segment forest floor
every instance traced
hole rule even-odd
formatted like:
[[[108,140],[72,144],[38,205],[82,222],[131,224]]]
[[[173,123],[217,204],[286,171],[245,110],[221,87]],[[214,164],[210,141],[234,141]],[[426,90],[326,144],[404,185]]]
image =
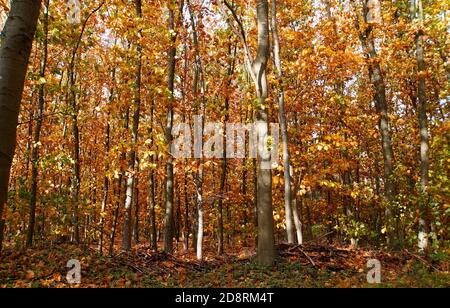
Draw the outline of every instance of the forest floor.
[[[129,253],[122,252],[112,258],[99,255],[94,249],[68,244],[60,244],[21,251],[6,249],[0,257],[0,287],[54,287],[58,288],[75,287],[194,287],[202,287],[326,287],[450,287],[450,265],[448,251],[426,259],[419,255],[405,250],[393,253],[360,249],[352,250],[348,248],[317,244],[293,245],[282,244],[278,246],[279,255],[275,266],[270,269],[256,265],[254,251],[246,248],[239,253],[218,257],[212,252],[207,252],[203,262],[196,262],[194,252],[177,253],[172,256],[159,252],[154,252],[142,244]],[[66,280],[67,270],[66,266],[68,259],[78,259],[81,265],[81,284],[69,285]],[[368,271],[367,264],[368,259],[378,259],[381,263],[381,284],[368,284],[366,276]]]

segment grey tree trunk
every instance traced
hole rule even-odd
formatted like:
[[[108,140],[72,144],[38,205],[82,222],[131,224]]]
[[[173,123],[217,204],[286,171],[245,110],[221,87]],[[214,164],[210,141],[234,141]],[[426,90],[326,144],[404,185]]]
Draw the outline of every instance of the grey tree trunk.
[[[298,184],[294,184],[294,188],[292,192],[292,208],[293,216],[296,232],[297,239],[297,243],[301,245],[303,244],[303,229],[302,231],[303,225],[301,219],[301,215],[298,210],[297,197]]]
[[[126,185],[123,180],[124,178],[124,168],[122,167],[126,161],[126,153],[122,151],[120,158],[120,170],[119,177],[117,181],[117,189],[114,195],[116,196],[115,208],[113,212],[113,217],[110,235],[109,252],[109,256],[113,256],[114,245],[116,232],[119,219],[120,209],[122,194],[122,186]],[[129,128],[129,113],[130,109],[128,106],[123,116],[123,123],[124,131],[127,132]]]
[[[26,247],[32,247],[33,239],[35,224],[36,207],[38,184],[38,172],[39,146],[40,136],[43,119],[43,115],[45,100],[45,83],[40,83],[38,91],[38,106],[36,123],[34,133],[32,148],[32,154],[31,163],[32,167],[31,188],[30,204],[29,223],[28,225]],[[43,27],[44,37],[42,46],[43,50],[40,70],[39,74],[40,78],[45,78],[45,73],[47,64],[48,46],[48,27],[49,5],[49,0],[45,0],[45,9],[43,21]]]
[[[155,172],[152,165],[149,176],[150,198],[150,241],[151,249],[156,250],[158,249],[157,244],[156,216],[155,207],[156,206],[155,199]],[[154,102],[152,102],[150,118],[151,125],[150,129],[151,141],[152,145],[154,141],[153,130],[154,108]],[[155,161],[155,155],[152,155],[151,158],[152,163],[156,162]]]
[[[224,108],[225,115],[223,120],[224,126],[225,131],[223,137],[223,150],[221,162],[221,174],[219,191],[218,208],[218,254],[221,255],[224,253],[224,236],[223,213],[223,201],[225,193],[225,186],[227,175],[227,167],[226,142],[226,125],[228,121],[229,117],[229,99],[228,94],[225,99]],[[234,59],[228,64],[227,75],[228,79],[227,84],[229,87],[231,84],[231,78],[234,72],[235,64],[236,48],[234,48],[234,54],[232,54],[231,44],[228,49],[228,54]],[[245,181],[245,176],[242,180]]]
[[[225,192],[225,186],[227,174],[227,165],[226,152],[226,148],[224,145],[223,150],[223,157],[221,160],[221,171],[220,184],[219,191],[220,189],[218,204],[218,255],[222,255],[224,252],[224,236],[223,213],[223,200]],[[228,119],[228,108],[229,104],[228,97],[225,101],[225,110],[226,114],[224,118],[224,123],[226,123]],[[223,140],[226,145],[226,134],[224,134]]]
[[[136,167],[136,157],[137,159],[136,149],[138,138],[139,120],[140,122],[141,97],[140,93],[141,89],[142,61],[142,46],[137,43],[137,57],[138,57],[136,69],[136,76],[134,88],[135,91],[134,96],[134,107],[132,133],[132,149],[129,155],[128,168],[128,175],[126,188],[125,211],[123,233],[122,250],[131,250],[132,230],[132,203],[135,185],[137,168]],[[142,7],[141,0],[135,0],[136,18],[142,18]]]
[[[386,88],[384,80],[384,76],[378,61],[376,61],[377,55],[373,33],[373,26],[367,19],[370,9],[368,5],[369,0],[364,0],[363,7],[363,13],[365,25],[363,30],[361,29],[358,15],[356,18],[356,27],[359,32],[359,37],[368,61],[369,77],[375,92],[374,97],[377,112],[379,116],[379,129],[381,136],[381,141],[384,165],[384,179],[385,189],[384,193],[387,203],[385,214],[386,218],[388,239],[388,244],[392,247],[395,243],[397,230],[396,229],[392,207],[392,202],[394,201],[395,193],[393,178],[393,161],[394,161],[391,136],[391,129],[389,121],[389,113],[386,95]]]
[[[105,164],[104,169],[105,174],[104,178],[101,208],[99,226],[100,224],[99,245],[99,252],[101,256],[103,254],[104,238],[104,225],[106,213],[106,208],[108,200],[109,186],[109,180],[106,174],[109,168],[108,164]],[[110,130],[111,132],[110,115],[111,113],[108,105],[107,116],[107,120],[105,130],[105,146],[104,144],[105,155],[109,155],[110,149]],[[113,103],[114,97],[114,88],[116,68],[113,68],[112,73],[110,95],[109,100],[109,104]]]
[[[133,202],[134,213],[133,220],[134,220],[133,225],[133,236],[135,244],[139,244],[139,186],[139,179],[140,178],[136,177],[134,183],[134,188],[133,193],[134,191]],[[137,165],[136,170],[139,170],[138,164],[138,158],[136,159],[136,163]]]
[[[74,163],[73,183],[72,184],[73,189],[72,193],[73,213],[73,241],[76,243],[80,243],[78,210],[79,195],[81,184],[81,174],[80,151],[80,136],[78,122],[78,113],[79,111],[77,103],[77,98],[75,88],[75,62],[78,50],[85,30],[90,17],[95,13],[103,6],[104,2],[103,2],[91,12],[84,21],[78,38],[72,51],[71,60],[68,69],[68,82],[67,86],[68,90],[68,99],[71,107],[72,129],[72,133],[74,141],[73,149]]]
[[[111,226],[111,231],[109,237],[110,242],[109,243],[109,247],[108,252],[109,256],[112,256],[114,251],[114,246],[115,238],[119,216],[119,211],[121,199],[122,183],[123,174],[122,176],[122,169],[117,182],[117,191],[116,193],[117,199],[115,208],[113,212],[113,218]],[[124,161],[124,159],[121,160]]]
[[[262,154],[267,151],[267,145],[262,138],[258,138],[258,152],[259,156],[258,161],[257,189],[258,209],[258,262],[262,265],[273,265],[275,258],[274,233],[274,225],[272,203],[272,182],[271,161],[270,155]],[[256,120],[259,130],[258,135],[263,136],[268,134],[269,128],[268,107],[266,102],[267,96],[267,88],[266,70],[270,52],[269,27],[269,8],[267,0],[257,0],[258,47],[257,54],[252,64],[252,69],[258,102],[258,109],[256,115]]]
[[[277,70],[278,80],[279,85],[277,99],[279,107],[278,114],[281,130],[283,153],[284,183],[284,194],[286,229],[288,243],[294,243],[294,224],[292,210],[291,173],[290,157],[288,137],[288,131],[284,106],[285,96],[283,82],[283,74],[282,63],[280,55],[280,47],[278,31],[277,14],[277,4],[276,0],[272,0],[272,27],[274,58],[275,66]]]
[[[70,97],[71,104],[72,110],[72,132],[74,140],[73,152],[74,158],[73,190],[72,196],[73,208],[73,239],[75,243],[80,243],[79,230],[78,207],[79,192],[81,184],[81,176],[80,153],[80,142],[78,122],[78,107],[76,101],[75,84],[75,80],[74,76],[73,67],[72,66],[69,73]]]
[[[8,187],[10,172],[16,145],[16,130],[25,78],[40,9],[41,4],[41,0],[25,0],[21,1],[13,1],[9,15],[2,33],[0,51],[0,130],[1,134],[0,151],[0,251],[2,247],[4,224],[3,212],[5,204],[7,203]]]
[[[174,95],[175,69],[176,64],[175,60],[176,54],[176,37],[174,33],[175,29],[175,20],[173,8],[169,8],[169,30],[171,34],[171,41],[172,45],[168,52],[169,73],[168,78],[168,88],[171,96],[168,108],[167,118],[165,132],[165,136],[168,147],[168,151],[170,152],[170,148],[172,141],[172,133],[174,110],[173,111]],[[164,225],[164,251],[167,253],[172,253],[173,247],[173,217],[174,195],[174,181],[173,158],[169,155],[168,155],[166,167],[165,204],[166,202]]]
[[[421,190],[424,195],[424,204],[421,205],[421,217],[419,221],[418,245],[419,251],[423,251],[427,249],[428,245],[428,213],[429,213],[426,195],[427,188],[429,180],[429,140],[428,125],[427,110],[426,87],[425,75],[426,71],[426,67],[423,43],[424,45],[423,18],[423,6],[421,0],[411,0],[412,20],[417,20],[419,29],[418,30],[416,38],[416,53],[418,73],[418,90],[417,94],[418,100],[418,111],[420,138],[420,156]]]
[[[197,128],[199,128],[200,135],[203,136],[204,127],[205,111],[206,102],[205,97],[206,88],[205,84],[203,66],[199,45],[198,26],[201,20],[195,21],[194,14],[189,0],[186,3],[190,15],[192,31],[193,42],[195,53],[195,63],[193,92],[195,103],[194,109],[196,112],[201,111],[202,115],[201,122]],[[199,169],[195,176],[194,182],[196,187],[197,199],[197,240],[196,251],[198,260],[203,260],[203,244],[204,226],[203,203],[203,180],[204,176],[203,155],[203,146],[201,149],[201,156],[203,157],[196,160],[199,165]],[[198,96],[198,84],[200,81],[201,99],[200,107],[199,109]]]
[[[187,187],[187,172],[184,173],[184,178],[183,183],[184,181],[183,190],[185,211],[184,212],[184,229],[183,233],[184,243],[184,249],[186,252],[189,248],[189,242],[190,228],[189,209],[189,205]],[[184,163],[187,164],[187,162]]]

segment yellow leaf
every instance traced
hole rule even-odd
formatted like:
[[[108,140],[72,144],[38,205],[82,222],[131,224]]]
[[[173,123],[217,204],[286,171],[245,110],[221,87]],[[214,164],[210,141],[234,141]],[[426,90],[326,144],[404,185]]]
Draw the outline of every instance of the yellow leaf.
[[[33,279],[35,277],[35,273],[33,271],[29,270],[28,272],[27,270],[26,278],[29,279]]]

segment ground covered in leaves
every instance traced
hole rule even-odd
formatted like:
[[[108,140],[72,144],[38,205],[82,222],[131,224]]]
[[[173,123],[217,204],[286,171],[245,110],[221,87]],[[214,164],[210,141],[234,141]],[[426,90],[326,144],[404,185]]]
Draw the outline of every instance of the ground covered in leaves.
[[[347,248],[324,245],[278,245],[279,255],[275,267],[267,268],[258,266],[255,261],[254,251],[248,249],[238,254],[216,257],[213,252],[208,253],[204,262],[197,262],[192,252],[169,255],[159,252],[154,252],[142,245],[128,253],[122,252],[111,258],[100,255],[92,249],[68,244],[63,244],[50,247],[43,247],[25,251],[6,250],[0,257],[0,287],[119,287],[307,287],[450,287],[449,262],[448,251],[426,257],[404,250],[396,253],[391,253],[361,249],[353,250]],[[370,258],[380,260],[382,267],[382,283],[378,285],[367,284],[367,262]],[[66,266],[69,259],[78,259],[81,265],[81,285],[68,285],[66,278],[68,270]]]

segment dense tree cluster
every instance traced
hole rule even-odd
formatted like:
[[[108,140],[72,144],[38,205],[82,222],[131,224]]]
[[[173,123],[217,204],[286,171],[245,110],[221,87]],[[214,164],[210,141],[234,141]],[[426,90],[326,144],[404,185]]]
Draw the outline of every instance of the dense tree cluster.
[[[450,4],[446,1],[420,0],[373,1],[287,0],[177,0],[155,1],[128,0],[42,1],[19,1],[0,1],[1,38],[0,61],[0,236],[4,246],[32,246],[34,242],[70,240],[97,246],[100,253],[113,254],[116,248],[128,250],[142,242],[167,252],[193,248],[201,260],[205,249],[215,249],[218,254],[256,244],[261,264],[274,262],[276,242],[301,243],[321,236],[353,245],[373,245],[394,248],[405,246],[432,249],[448,241],[450,204],[449,155],[449,21]],[[175,158],[170,153],[175,126],[185,122],[207,136],[206,123],[260,123],[259,129],[268,131],[270,123],[280,123],[279,164],[273,169],[263,168],[266,157],[238,159],[225,157]]]

